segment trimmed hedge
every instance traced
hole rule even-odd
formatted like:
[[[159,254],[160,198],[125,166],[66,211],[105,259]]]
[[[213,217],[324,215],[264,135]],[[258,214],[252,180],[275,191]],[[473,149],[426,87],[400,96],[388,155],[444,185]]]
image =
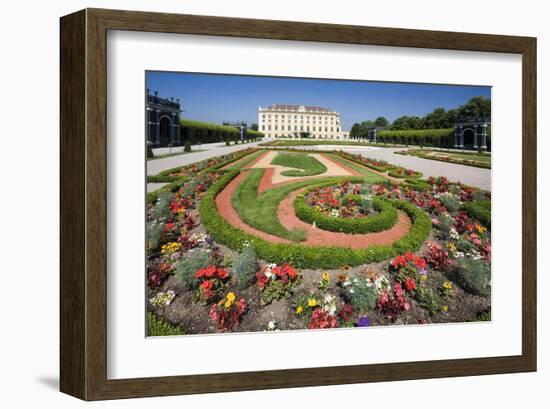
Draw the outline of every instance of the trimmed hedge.
[[[147,193],[147,203],[151,203],[157,199],[159,195],[166,191],[170,191],[174,192],[190,179],[187,177],[169,176],[170,173],[178,172],[182,167],[182,166],[170,169],[162,172],[155,176],[147,176],[147,182],[152,183],[170,183],[155,191]],[[229,154],[230,158],[219,163],[203,169],[200,173],[212,173],[217,171],[223,167],[239,160],[247,156],[251,156],[251,160],[262,152],[253,148]],[[207,163],[209,160],[205,160],[197,163]]]
[[[377,141],[383,143],[388,143],[410,145],[435,146],[452,146],[454,143],[454,128],[449,128],[447,129],[433,129],[411,130],[382,130],[377,132]]]
[[[373,203],[374,209],[380,212],[377,214],[363,218],[337,218],[326,215],[316,210],[307,204],[305,198],[310,191],[314,189],[329,186],[335,184],[335,182],[318,184],[309,188],[302,194],[297,197],[294,203],[294,207],[296,215],[299,219],[311,224],[315,223],[318,228],[329,231],[356,234],[361,234],[375,232],[379,232],[393,227],[397,221],[398,217],[397,211],[388,200],[381,198],[374,198]]]
[[[469,202],[467,202],[462,205],[462,209],[466,211],[470,217],[478,220],[486,227],[490,229],[491,227],[491,200],[487,199],[480,200],[476,200]]]
[[[186,119],[182,119],[180,122],[180,134],[183,141],[194,143],[207,143],[225,141],[235,141],[240,139],[240,130],[235,127],[216,124],[212,123],[197,121]],[[263,138],[264,134],[260,132],[249,129],[248,128],[243,138],[246,140],[257,138]]]
[[[426,239],[431,231],[431,220],[422,210],[408,202],[400,200],[394,201],[394,206],[404,211],[412,220],[412,225],[408,233],[402,238],[389,245],[372,246],[364,249],[357,249],[334,247],[312,247],[299,244],[272,243],[247,233],[232,226],[220,215],[216,207],[215,200],[218,193],[233,179],[241,172],[236,169],[231,169],[211,186],[203,198],[199,206],[199,211],[202,222],[209,234],[218,242],[236,250],[242,249],[245,240],[252,244],[258,256],[262,259],[277,263],[289,263],[298,268],[338,268],[344,265],[357,265],[386,260],[406,251],[417,251]]]

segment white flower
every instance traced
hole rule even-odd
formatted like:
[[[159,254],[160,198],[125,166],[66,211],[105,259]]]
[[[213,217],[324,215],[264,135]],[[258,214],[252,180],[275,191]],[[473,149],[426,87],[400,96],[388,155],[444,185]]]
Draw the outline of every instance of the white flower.
[[[149,301],[152,305],[159,306],[168,306],[176,296],[175,292],[171,290],[169,290],[165,292],[160,292],[158,293],[153,297],[149,299]]]
[[[454,227],[450,229],[450,238],[454,240],[458,240],[460,237],[460,236]]]
[[[275,331],[277,329],[276,322],[277,321],[272,320],[268,322],[267,327],[268,331]]]

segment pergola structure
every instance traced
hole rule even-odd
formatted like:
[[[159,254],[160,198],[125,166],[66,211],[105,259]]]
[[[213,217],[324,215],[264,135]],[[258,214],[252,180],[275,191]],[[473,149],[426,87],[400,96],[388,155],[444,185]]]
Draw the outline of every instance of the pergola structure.
[[[244,136],[246,135],[247,127],[247,123],[245,122],[234,122],[224,121],[223,124],[225,126],[230,126],[239,129],[240,133],[240,137],[241,141],[244,140]]]
[[[476,118],[459,118],[454,124],[454,148],[463,149],[466,147],[476,149],[487,150],[487,128],[491,125],[490,118],[482,117]]]
[[[180,104],[180,100],[172,98],[168,99],[159,97],[156,90],[152,96],[147,88],[146,106],[147,116],[147,142],[155,146],[181,145],[180,132],[180,115],[181,111]]]

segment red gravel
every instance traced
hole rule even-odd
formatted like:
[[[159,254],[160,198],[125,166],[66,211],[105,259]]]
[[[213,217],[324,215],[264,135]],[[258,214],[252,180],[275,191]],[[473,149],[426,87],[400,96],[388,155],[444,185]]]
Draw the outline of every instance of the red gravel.
[[[298,219],[295,214],[293,203],[296,197],[304,188],[293,192],[279,204],[278,216],[283,226],[288,229],[299,228],[307,231],[307,240],[299,243],[308,246],[327,246],[359,248],[364,248],[374,245],[388,245],[404,236],[410,228],[411,222],[403,212],[399,212],[398,222],[390,229],[379,233],[355,234],[338,233],[321,230]],[[237,187],[246,177],[246,173],[242,172],[225,187],[218,195],[215,201],[219,212],[232,226],[263,239],[275,243],[291,243],[291,241],[259,230],[243,222],[231,204],[231,197]]]

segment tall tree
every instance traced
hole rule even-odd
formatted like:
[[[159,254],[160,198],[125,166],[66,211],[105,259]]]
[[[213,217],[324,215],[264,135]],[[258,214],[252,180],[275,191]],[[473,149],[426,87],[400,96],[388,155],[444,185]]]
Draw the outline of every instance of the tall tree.
[[[389,124],[389,122],[385,117],[381,116],[377,118],[376,118],[374,122],[374,126],[379,127],[387,127]]]
[[[463,118],[482,117],[489,117],[491,114],[491,100],[482,96],[478,96],[476,97],[472,97],[466,104],[459,107],[458,110],[458,116]]]

